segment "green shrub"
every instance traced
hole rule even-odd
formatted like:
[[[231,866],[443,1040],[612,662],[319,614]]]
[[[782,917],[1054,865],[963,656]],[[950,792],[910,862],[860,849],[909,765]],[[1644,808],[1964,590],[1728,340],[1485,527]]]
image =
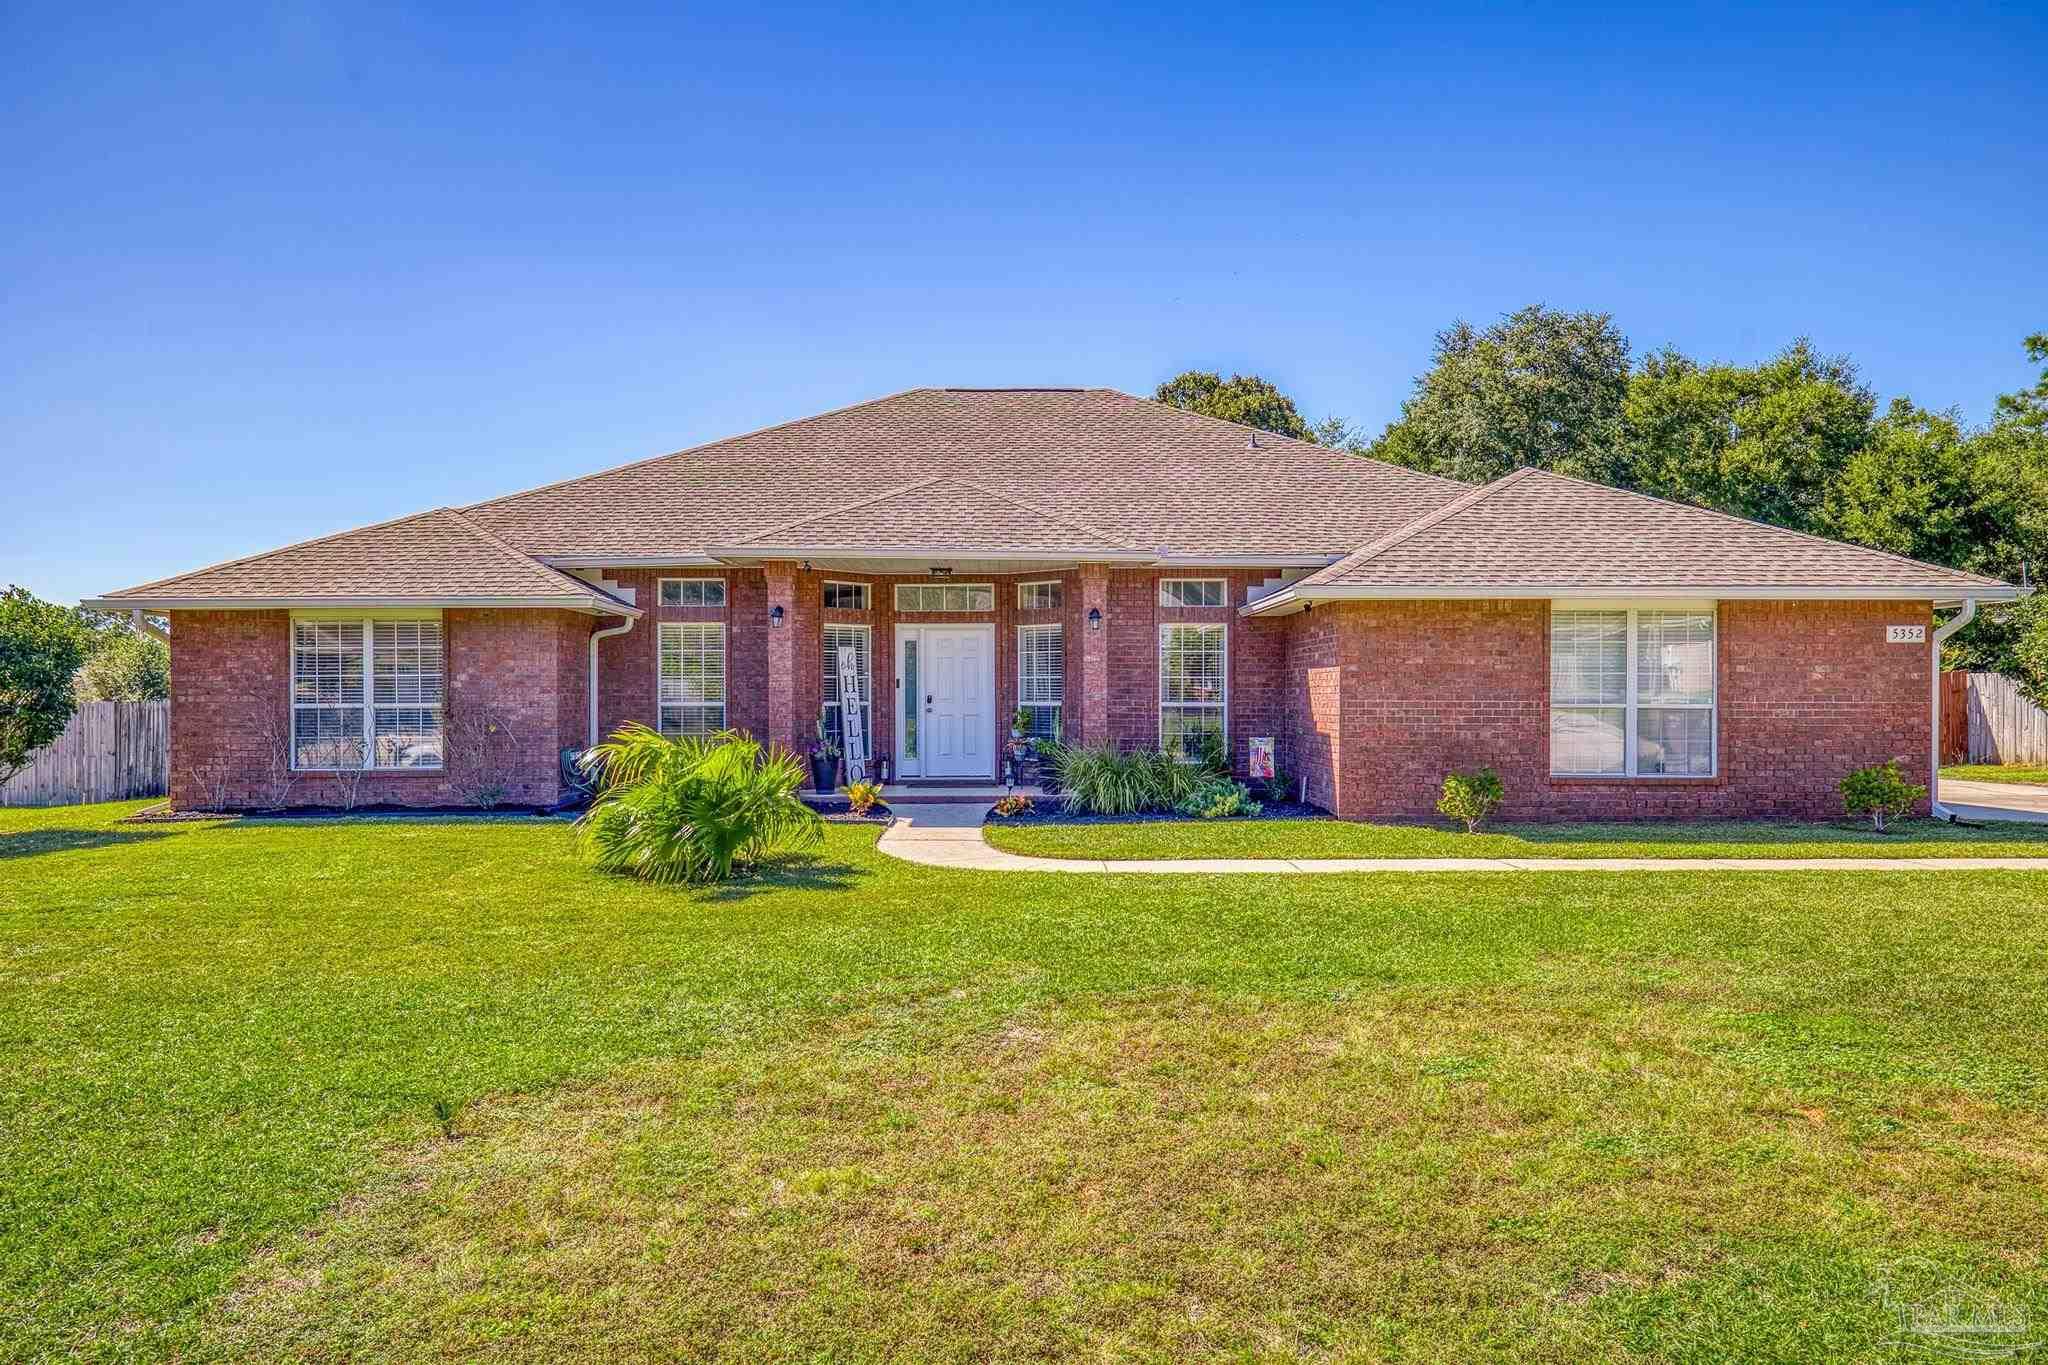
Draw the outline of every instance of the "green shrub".
[[[1209,778],[1204,769],[1155,750],[1118,751],[1108,746],[1071,747],[1055,746],[1045,755],[1067,810],[1079,813],[1117,815],[1172,809]]]
[[[1439,813],[1462,822],[1468,833],[1476,832],[1481,823],[1488,817],[1504,798],[1504,786],[1497,772],[1489,767],[1470,773],[1452,773],[1446,776],[1436,808]]]
[[[1211,778],[1175,804],[1175,810],[1180,814],[1206,819],[1259,815],[1263,808],[1244,784],[1227,779]]]
[[[1839,785],[1847,815],[1853,816],[1869,814],[1877,832],[1884,832],[1887,819],[1907,814],[1928,791],[1927,786],[1908,783],[1900,772],[1897,759],[1882,765],[1875,765],[1856,770],[1842,780]]]
[[[1231,772],[1231,766],[1229,749],[1220,731],[1204,731],[1194,749],[1193,757],[1196,765],[1207,774],[1228,778]]]
[[[598,796],[578,823],[588,859],[598,868],[659,882],[694,884],[721,881],[772,852],[814,845],[822,838],[823,822],[797,795],[804,775],[801,760],[784,750],[768,748],[734,731],[708,737],[668,738],[642,725],[630,724],[585,755],[586,768],[598,776]]]

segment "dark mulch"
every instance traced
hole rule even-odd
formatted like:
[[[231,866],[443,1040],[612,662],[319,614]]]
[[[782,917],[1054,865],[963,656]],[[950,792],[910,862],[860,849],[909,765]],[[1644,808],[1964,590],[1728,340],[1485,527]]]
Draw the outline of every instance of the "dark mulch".
[[[985,823],[1003,825],[1055,825],[1117,824],[1189,821],[1197,819],[1170,811],[1156,811],[1122,815],[1099,815],[1066,812],[1058,796],[1036,797],[1033,809],[1020,815],[1002,817],[991,812]],[[1226,817],[1238,821],[1273,819],[1331,819],[1328,813],[1316,807],[1296,802],[1265,802],[1259,816]]]

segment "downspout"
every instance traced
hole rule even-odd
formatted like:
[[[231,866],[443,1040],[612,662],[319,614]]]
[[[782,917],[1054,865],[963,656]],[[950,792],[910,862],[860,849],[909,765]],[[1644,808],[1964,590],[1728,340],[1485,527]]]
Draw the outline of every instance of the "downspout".
[[[1930,790],[1931,813],[1935,818],[1956,821],[1957,815],[1939,800],[1942,727],[1942,647],[1945,641],[1973,620],[1977,611],[1977,599],[1965,598],[1961,613],[1934,631],[1931,663],[1932,731],[1930,743]]]
[[[589,638],[588,729],[588,747],[595,747],[599,741],[599,643],[603,640],[629,632],[633,627],[635,618],[627,616],[621,625],[594,632]]]
[[[135,608],[131,610],[130,622],[131,628],[139,634],[161,641],[167,645],[171,643],[169,634],[150,622],[141,608]]]

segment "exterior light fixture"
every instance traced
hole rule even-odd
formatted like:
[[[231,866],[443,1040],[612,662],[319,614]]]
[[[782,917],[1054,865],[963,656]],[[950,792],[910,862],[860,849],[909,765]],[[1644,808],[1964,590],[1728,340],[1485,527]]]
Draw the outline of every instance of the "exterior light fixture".
[[[1087,616],[1088,628],[1092,631],[1098,631],[1102,628],[1103,615],[1099,607],[1091,607]]]
[[[780,627],[783,622],[785,613],[783,605],[772,606],[769,615],[769,626],[774,627]]]

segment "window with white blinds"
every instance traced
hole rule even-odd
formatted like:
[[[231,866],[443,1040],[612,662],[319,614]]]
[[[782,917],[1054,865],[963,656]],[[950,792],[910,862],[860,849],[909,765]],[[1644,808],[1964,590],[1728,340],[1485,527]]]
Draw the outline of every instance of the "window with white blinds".
[[[722,624],[664,622],[658,626],[658,727],[662,733],[673,735],[710,735],[726,729],[726,667],[725,628]]]
[[[1205,733],[1226,736],[1227,626],[1219,625],[1165,625],[1160,628],[1160,748],[1183,759],[1193,758]]]
[[[1715,663],[1714,610],[1702,607],[1689,609],[1553,610],[1551,624],[1551,770],[1557,776],[1712,776],[1716,770]]]
[[[839,651],[842,646],[855,649],[858,662],[858,684],[861,694],[856,700],[861,712],[862,734],[867,736],[870,750],[874,748],[874,731],[872,723],[872,703],[871,627],[828,624],[823,627],[822,654],[822,716],[832,743],[843,747],[844,735],[839,670]]]
[[[1019,628],[1019,706],[1026,714],[1028,722],[1026,732],[1030,737],[1057,740],[1062,732],[1065,663],[1062,625],[1025,625]]]
[[[298,770],[372,769],[438,769],[443,765],[445,680],[442,624],[438,620],[306,619],[292,622],[292,766]]]

